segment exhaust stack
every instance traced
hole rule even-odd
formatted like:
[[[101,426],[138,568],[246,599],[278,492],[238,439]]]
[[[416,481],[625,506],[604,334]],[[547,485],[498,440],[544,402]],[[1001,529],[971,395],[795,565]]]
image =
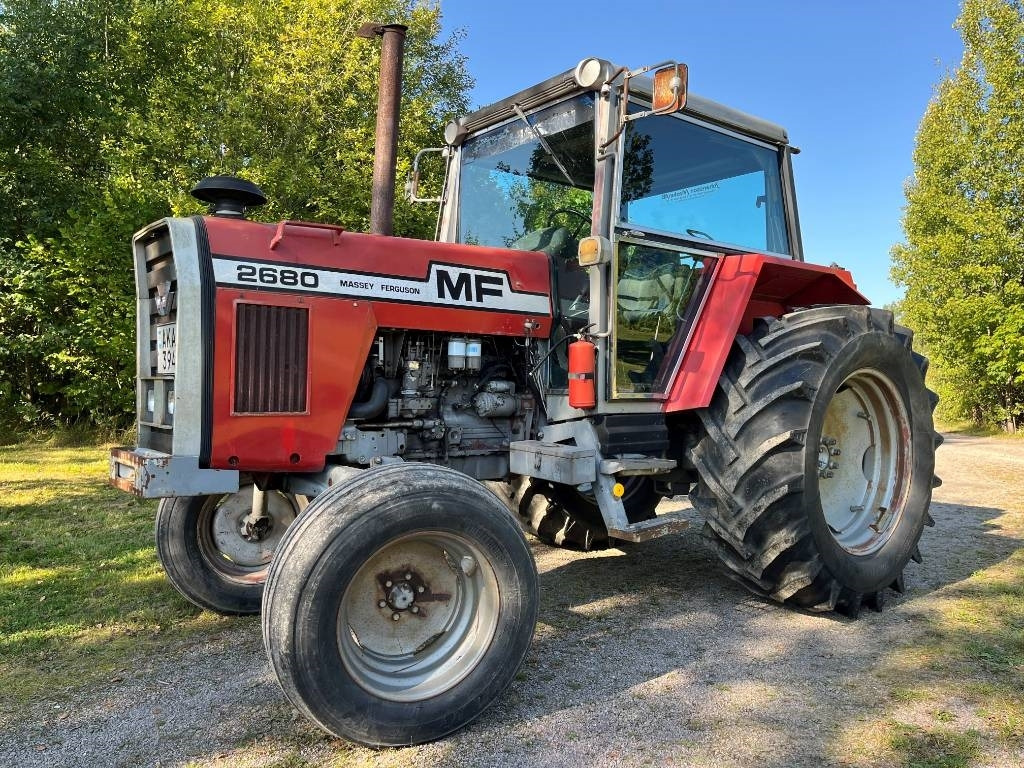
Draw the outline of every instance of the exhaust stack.
[[[407,27],[399,24],[384,25],[370,23],[362,25],[358,33],[360,37],[369,38],[377,36],[382,37],[381,64],[378,105],[376,125],[370,227],[371,233],[389,235],[393,234],[393,216],[396,174],[396,161],[404,45]]]

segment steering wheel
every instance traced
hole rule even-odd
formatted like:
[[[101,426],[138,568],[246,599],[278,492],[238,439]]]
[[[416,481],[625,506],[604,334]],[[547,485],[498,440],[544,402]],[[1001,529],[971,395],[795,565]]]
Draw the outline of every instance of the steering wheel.
[[[565,214],[579,219],[579,223],[574,228],[570,230],[572,237],[578,241],[579,235],[583,228],[591,226],[591,221],[590,216],[574,209],[568,208],[560,208],[554,210],[548,215],[546,223],[548,227],[554,226],[554,220],[557,215],[561,214]]]
[[[695,229],[689,228],[685,230],[688,235],[698,238],[708,240],[715,240],[712,236],[705,232]]]

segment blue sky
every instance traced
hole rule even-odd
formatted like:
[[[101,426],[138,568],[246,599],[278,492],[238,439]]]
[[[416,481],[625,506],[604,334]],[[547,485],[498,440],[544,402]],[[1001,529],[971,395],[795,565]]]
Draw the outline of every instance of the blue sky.
[[[864,0],[860,2],[732,0],[629,3],[520,0],[511,4],[471,0],[440,0],[446,32],[461,28],[465,35],[460,47],[477,82],[470,101],[480,107],[570,68],[583,58],[596,55],[633,68],[671,58],[687,62],[691,91],[784,125],[801,152],[794,161],[806,259],[821,263],[837,262],[851,270],[860,289],[878,306],[900,297],[901,293],[888,279],[890,247],[900,240],[904,182],[913,174],[912,154],[917,127],[937,82],[961,60],[962,43],[952,25],[959,11],[959,0]]]

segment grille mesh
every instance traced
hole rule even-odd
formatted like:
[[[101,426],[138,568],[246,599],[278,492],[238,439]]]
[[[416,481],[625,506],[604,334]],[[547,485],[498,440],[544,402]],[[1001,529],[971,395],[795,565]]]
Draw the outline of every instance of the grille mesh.
[[[308,344],[308,309],[240,303],[236,307],[236,329],[234,413],[301,413],[307,410]]]

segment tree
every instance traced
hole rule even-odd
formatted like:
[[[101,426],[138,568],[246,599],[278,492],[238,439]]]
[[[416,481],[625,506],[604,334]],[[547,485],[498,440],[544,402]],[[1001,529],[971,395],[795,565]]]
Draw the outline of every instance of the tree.
[[[408,24],[399,151],[401,176],[418,147],[435,145],[445,122],[466,109],[470,79],[456,37],[440,40],[440,7],[417,0],[147,0],[11,0],[2,3],[0,21],[0,422],[124,422],[134,409],[134,293],[129,243],[132,231],[161,216],[204,212],[187,192],[200,178],[217,173],[237,173],[261,185],[271,201],[257,217],[329,221],[357,231],[368,227],[380,43],[354,34],[364,21]],[[437,208],[396,204],[396,234],[431,237]]]
[[[907,289],[900,310],[930,355],[946,415],[1002,424],[1011,431],[1019,427],[1024,416],[1024,145],[1024,4],[1019,0],[964,0],[957,24],[966,47],[959,67],[939,85],[920,125],[914,157],[916,173],[907,186],[904,225],[906,243],[894,246],[892,276]]]

